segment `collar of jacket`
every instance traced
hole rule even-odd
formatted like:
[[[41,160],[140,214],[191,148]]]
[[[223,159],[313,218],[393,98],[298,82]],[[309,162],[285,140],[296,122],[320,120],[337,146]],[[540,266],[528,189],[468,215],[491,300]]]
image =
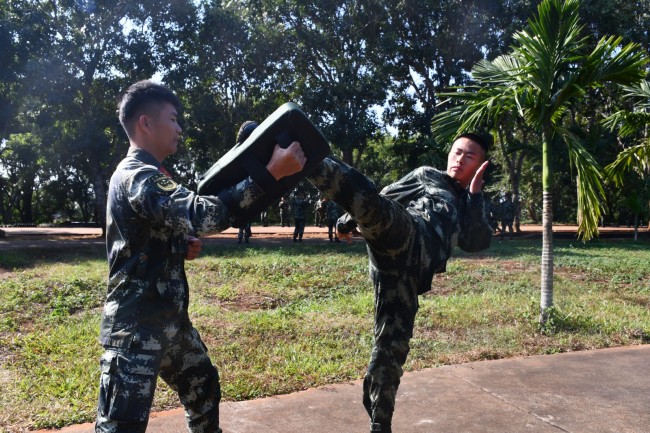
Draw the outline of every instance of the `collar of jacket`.
[[[134,158],[146,164],[155,166],[158,169],[160,169],[161,164],[157,161],[155,157],[145,150],[135,147],[130,147],[126,156]]]
[[[465,192],[467,188],[463,188],[461,184],[446,173],[441,171],[442,174],[443,172],[443,178],[447,181],[457,194],[461,194]]]

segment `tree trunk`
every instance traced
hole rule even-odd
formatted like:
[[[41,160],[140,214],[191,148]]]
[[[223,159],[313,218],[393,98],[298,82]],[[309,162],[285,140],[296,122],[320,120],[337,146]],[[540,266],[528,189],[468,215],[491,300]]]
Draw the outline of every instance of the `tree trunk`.
[[[97,161],[91,161],[91,170],[93,177],[93,184],[95,211],[97,217],[97,221],[102,229],[102,236],[105,237],[106,233],[106,180],[102,170]]]
[[[21,183],[22,189],[20,193],[22,205],[20,211],[20,222],[24,224],[30,224],[34,223],[32,209],[34,190],[35,179],[34,181],[35,173],[33,176],[31,172],[27,172],[25,181]]]
[[[0,223],[4,224],[8,224],[9,222],[9,215],[8,210],[6,205],[5,207],[5,201],[4,197],[5,185],[3,179],[0,178]]]
[[[543,209],[542,222],[543,236],[542,249],[541,272],[541,303],[540,322],[545,323],[547,319],[547,309],[553,306],[553,270],[554,266],[553,261],[553,237],[552,216],[553,212],[552,205],[552,193],[546,190],[543,194]]]
[[[347,147],[343,149],[342,150],[342,161],[351,166],[354,166],[353,155],[353,148],[351,147]]]
[[[552,193],[553,185],[552,146],[552,135],[547,128],[543,133],[543,206],[542,219],[543,237],[541,267],[541,290],[540,313],[540,323],[544,324],[548,318],[548,309],[553,306],[553,201]]]

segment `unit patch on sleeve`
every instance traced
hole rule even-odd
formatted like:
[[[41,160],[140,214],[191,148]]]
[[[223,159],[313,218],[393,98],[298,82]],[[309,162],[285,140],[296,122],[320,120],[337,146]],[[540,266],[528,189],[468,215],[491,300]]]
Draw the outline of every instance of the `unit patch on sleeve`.
[[[164,192],[169,192],[173,191],[177,188],[178,184],[168,177],[161,173],[153,176],[152,180],[158,189]]]

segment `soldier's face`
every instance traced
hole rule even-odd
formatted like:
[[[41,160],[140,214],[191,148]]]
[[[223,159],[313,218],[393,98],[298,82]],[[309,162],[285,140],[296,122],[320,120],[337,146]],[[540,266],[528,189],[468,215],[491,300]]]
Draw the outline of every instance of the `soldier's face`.
[[[464,187],[468,186],[477,170],[485,160],[485,153],[480,145],[465,137],[461,137],[454,142],[448,156],[447,174],[451,177],[456,180]]]
[[[178,123],[178,114],[176,109],[171,103],[164,103],[161,107],[157,114],[150,117],[151,127],[151,131],[158,156],[164,158],[172,154],[176,153],[180,136],[182,130]]]

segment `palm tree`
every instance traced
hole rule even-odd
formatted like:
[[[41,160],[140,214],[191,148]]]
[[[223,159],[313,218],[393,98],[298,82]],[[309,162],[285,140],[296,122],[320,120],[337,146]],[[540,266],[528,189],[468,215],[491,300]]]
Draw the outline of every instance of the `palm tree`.
[[[605,167],[606,176],[613,181],[615,185],[622,187],[627,176],[631,172],[635,172],[645,181],[647,190],[647,185],[650,180],[650,137],[648,133],[648,127],[650,127],[650,81],[643,81],[633,86],[623,86],[625,98],[635,100],[634,108],[630,111],[622,110],[605,119],[604,124],[612,130],[617,130],[620,138],[634,137],[640,134],[643,138],[640,143],[626,148],[621,151],[614,162]],[[638,213],[643,207],[637,191],[629,196]],[[637,240],[637,225],[635,217],[635,240]],[[650,228],[650,221],[648,227]]]
[[[598,220],[603,210],[602,205],[603,192],[601,169],[596,161],[583,145],[579,137],[565,126],[570,108],[587,96],[587,90],[597,88],[607,83],[632,84],[644,78],[644,66],[648,61],[637,44],[622,45],[622,37],[604,37],[589,51],[590,37],[582,36],[583,26],[578,15],[580,0],[545,0],[538,6],[537,15],[529,20],[529,29],[515,33],[510,53],[489,61],[483,60],[471,70],[476,83],[475,90],[445,94],[461,104],[433,118],[435,137],[441,140],[461,131],[474,130],[482,126],[494,125],[507,112],[514,112],[541,136],[543,201],[543,236],[541,270],[541,309],[540,320],[543,324],[547,318],[547,311],[553,304],[553,257],[552,238],[554,170],[552,164],[552,154],[567,149],[572,169],[577,174],[579,234],[586,240],[598,233]]]

